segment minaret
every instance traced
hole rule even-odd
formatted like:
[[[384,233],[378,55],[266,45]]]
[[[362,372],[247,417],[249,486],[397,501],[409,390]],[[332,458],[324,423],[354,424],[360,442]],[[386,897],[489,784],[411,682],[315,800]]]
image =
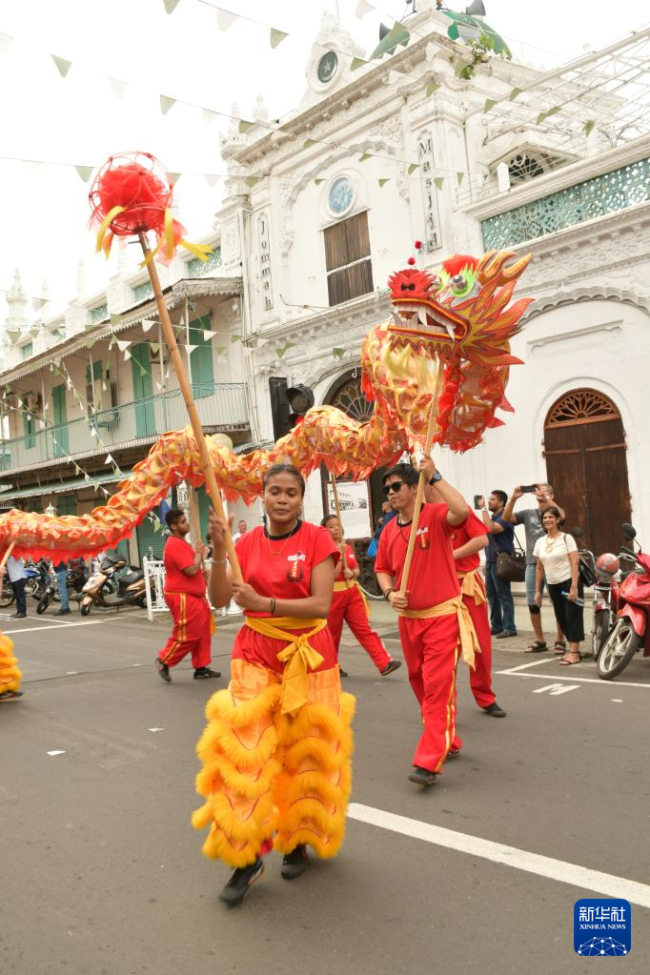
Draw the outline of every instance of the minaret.
[[[6,329],[12,331],[18,331],[24,328],[28,325],[28,319],[25,313],[25,309],[27,302],[27,297],[23,288],[19,270],[16,269],[11,287],[7,293],[6,300],[9,310],[5,326]]]

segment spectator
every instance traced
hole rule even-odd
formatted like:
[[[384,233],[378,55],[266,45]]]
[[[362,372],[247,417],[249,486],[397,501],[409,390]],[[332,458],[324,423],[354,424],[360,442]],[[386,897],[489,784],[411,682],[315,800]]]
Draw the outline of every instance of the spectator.
[[[233,536],[233,544],[247,532],[247,521],[241,518],[238,522],[238,528],[237,532]]]
[[[542,522],[543,512],[555,504],[560,512],[562,523],[565,517],[564,510],[554,502],[553,488],[547,482],[539,482],[534,486],[537,508],[528,508],[515,513],[514,506],[517,500],[523,496],[524,492],[521,485],[515,488],[506,505],[503,515],[504,520],[515,525],[524,524],[526,545],[526,597],[535,639],[525,652],[530,653],[547,651],[547,645],[542,627],[540,605],[535,602],[536,578],[536,560],[533,553],[537,540],[545,534]],[[566,644],[563,632],[558,624],[554,652],[563,655],[566,651]],[[542,577],[541,592],[544,588],[544,581]]]
[[[479,498],[479,507],[488,536],[488,546],[486,556],[486,589],[490,610],[490,631],[498,640],[516,636],[517,632],[514,615],[514,603],[511,591],[511,583],[497,576],[497,557],[500,552],[510,553],[514,551],[514,527],[503,518],[504,507],[507,501],[507,494],[501,490],[493,490],[488,499],[487,510],[483,498]]]
[[[22,557],[15,557],[11,554],[7,561],[7,570],[10,582],[15,596],[17,611],[11,618],[18,619],[22,619],[26,618],[26,599],[24,590],[26,575]]]
[[[533,553],[536,559],[536,584],[534,596],[536,605],[542,605],[542,582],[545,577],[558,625],[569,641],[568,651],[558,662],[563,665],[570,665],[581,662],[579,645],[584,639],[583,606],[583,586],[579,574],[579,556],[574,538],[560,531],[562,514],[556,506],[549,506],[541,516],[546,536],[538,538]]]
[[[60,561],[53,566],[54,571],[57,579],[59,592],[61,600],[61,607],[55,615],[70,615],[68,588],[67,583],[68,573],[68,569],[66,561]]]
[[[392,507],[389,501],[382,502],[382,515],[378,520],[375,530],[367,551],[368,558],[375,558],[377,553],[378,545],[381,534],[386,526],[393,518],[397,516],[397,512]]]

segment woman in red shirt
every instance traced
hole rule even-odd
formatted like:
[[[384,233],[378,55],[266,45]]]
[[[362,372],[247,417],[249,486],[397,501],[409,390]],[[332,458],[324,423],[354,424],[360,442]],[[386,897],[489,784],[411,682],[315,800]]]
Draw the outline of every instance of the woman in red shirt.
[[[327,530],[300,520],[305,484],[298,469],[288,464],[273,465],[263,479],[263,498],[268,524],[245,533],[235,544],[244,582],[234,583],[225,555],[223,522],[211,513],[211,536],[213,544],[209,590],[213,606],[227,606],[232,596],[244,610],[245,623],[234,641],[229,689],[213,695],[206,709],[208,724],[196,750],[204,766],[197,779],[197,790],[207,801],[192,817],[195,828],[211,827],[202,851],[236,869],[219,897],[228,905],[239,903],[263,871],[262,855],[273,848],[284,854],[281,875],[289,881],[301,875],[307,867],[306,845],[310,844],[319,857],[334,857],[342,844],[351,778],[353,696],[341,692],[336,650],[327,623],[339,553]]]
[[[341,524],[335,515],[327,515],[320,524],[327,529],[342,555],[334,585],[334,594],[328,618],[328,624],[338,654],[343,624],[346,622],[361,646],[365,649],[382,676],[387,676],[401,667],[401,662],[390,658],[379,636],[370,626],[367,604],[356,581],[359,577],[360,570],[351,546],[345,543]]]

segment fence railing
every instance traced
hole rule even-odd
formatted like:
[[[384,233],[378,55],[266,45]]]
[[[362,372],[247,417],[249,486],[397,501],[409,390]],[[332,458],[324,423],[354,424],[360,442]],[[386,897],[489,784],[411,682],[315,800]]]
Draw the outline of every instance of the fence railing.
[[[116,449],[123,445],[151,442],[167,431],[187,426],[188,418],[180,390],[171,390],[156,396],[97,412],[64,424],[49,426],[24,437],[4,441],[4,450],[0,449],[0,470],[5,471],[34,467],[59,458]],[[244,425],[249,422],[245,384],[195,384],[193,390],[200,419],[203,427],[220,427],[226,429]]]

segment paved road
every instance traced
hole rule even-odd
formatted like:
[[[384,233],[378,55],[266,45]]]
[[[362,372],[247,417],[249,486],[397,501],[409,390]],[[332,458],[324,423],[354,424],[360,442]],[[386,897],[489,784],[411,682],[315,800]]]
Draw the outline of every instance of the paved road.
[[[216,899],[228,870],[199,856],[201,838],[189,826],[197,764],[193,756],[208,696],[223,682],[194,683],[189,665],[176,671],[171,686],[158,679],[151,662],[168,631],[164,618],[149,625],[139,611],[113,615],[0,621],[14,639],[25,677],[23,700],[0,706],[1,757],[0,792],[2,885],[0,939],[0,971],[5,975],[113,975],[199,973],[329,975],[333,972],[388,975],[396,972],[511,973],[588,972],[595,963],[573,952],[573,905],[580,896],[616,896],[621,883],[584,872],[595,870],[632,883],[633,915],[632,955],[609,963],[625,974],[646,972],[649,953],[648,821],[650,660],[635,660],[619,682],[599,682],[590,663],[560,669],[554,659],[522,656],[526,634],[495,654],[495,685],[508,719],[491,720],[475,707],[462,672],[458,704],[465,751],[426,794],[406,780],[419,721],[404,671],[382,680],[352,639],[343,647],[342,664],[351,674],[345,686],[358,697],[354,790],[345,848],[335,862],[317,863],[294,885],[280,880],[278,857],[269,857],[265,876],[240,908],[228,911]],[[225,671],[236,622],[227,622],[214,638],[214,665]],[[395,654],[394,623],[383,614],[381,626]]]

